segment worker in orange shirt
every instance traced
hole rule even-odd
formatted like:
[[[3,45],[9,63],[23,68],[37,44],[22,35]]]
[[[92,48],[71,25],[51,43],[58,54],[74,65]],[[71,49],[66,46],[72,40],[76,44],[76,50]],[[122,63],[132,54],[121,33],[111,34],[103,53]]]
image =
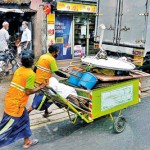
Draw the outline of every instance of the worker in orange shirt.
[[[66,77],[67,76],[58,71],[58,68],[56,63],[56,59],[58,55],[59,49],[60,48],[55,45],[51,45],[50,47],[49,45],[48,51],[47,53],[41,56],[35,65],[34,71],[36,72],[36,77],[35,81],[37,88],[41,83],[49,84],[49,78],[51,78],[53,73],[54,73],[62,77]],[[43,110],[45,110],[44,117],[48,117],[50,112],[48,112],[48,109],[52,103],[53,102],[49,102],[49,100],[45,97],[47,96],[38,95],[38,98],[36,95],[33,101],[32,105],[29,109],[28,112],[30,112],[34,109]]]
[[[29,115],[25,107],[28,100],[29,95],[37,92],[45,86],[45,84],[41,84],[36,88],[34,88],[35,78],[35,74],[32,69],[33,62],[33,58],[28,54],[24,54],[21,59],[22,65],[22,67],[18,68],[15,72],[9,88],[5,98],[4,109],[4,114],[2,120],[0,124],[0,147],[7,145],[21,138],[24,138],[24,143],[23,148],[29,148],[29,147],[38,143],[38,140],[30,140],[29,138],[31,135]]]
[[[37,86],[42,83],[43,83],[43,82],[48,84],[50,76],[51,77],[52,77],[52,73],[56,73],[58,70],[57,64],[56,63],[56,59],[58,55],[59,49],[60,48],[54,45],[52,45],[48,48],[48,52],[40,57],[36,64],[35,65],[34,71],[36,72],[36,79],[35,81]]]

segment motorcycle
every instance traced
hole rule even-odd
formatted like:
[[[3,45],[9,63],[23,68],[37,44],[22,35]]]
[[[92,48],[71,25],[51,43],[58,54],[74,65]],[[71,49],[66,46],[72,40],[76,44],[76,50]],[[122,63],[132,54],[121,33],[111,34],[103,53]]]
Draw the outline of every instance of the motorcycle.
[[[21,66],[20,65],[17,60],[16,57],[15,50],[12,48],[9,49],[4,51],[5,52],[0,52],[0,78],[9,74],[8,68],[10,63],[12,72],[13,74],[17,68]]]

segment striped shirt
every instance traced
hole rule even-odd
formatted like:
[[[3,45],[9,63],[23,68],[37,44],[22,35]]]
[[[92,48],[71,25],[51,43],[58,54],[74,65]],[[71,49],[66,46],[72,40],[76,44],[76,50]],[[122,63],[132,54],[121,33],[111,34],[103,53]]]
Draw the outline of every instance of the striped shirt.
[[[0,30],[0,51],[3,51],[8,49],[8,45],[7,42],[9,39],[9,35],[8,31],[3,28]]]

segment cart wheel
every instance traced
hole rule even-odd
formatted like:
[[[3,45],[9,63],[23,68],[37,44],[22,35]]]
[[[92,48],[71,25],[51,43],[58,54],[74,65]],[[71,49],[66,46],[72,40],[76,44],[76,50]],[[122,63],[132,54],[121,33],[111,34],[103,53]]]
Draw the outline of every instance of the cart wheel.
[[[115,118],[114,123],[114,130],[116,133],[120,133],[123,132],[126,127],[126,121],[124,117],[123,116],[119,116]]]

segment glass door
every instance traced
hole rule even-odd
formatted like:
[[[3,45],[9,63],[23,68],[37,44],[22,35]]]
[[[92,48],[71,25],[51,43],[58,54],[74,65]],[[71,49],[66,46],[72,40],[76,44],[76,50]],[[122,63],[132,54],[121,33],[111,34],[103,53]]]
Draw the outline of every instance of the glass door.
[[[95,50],[94,44],[94,40],[95,28],[95,16],[91,15],[90,17],[89,15],[88,22],[88,28],[87,26],[88,30],[87,29],[88,33],[87,36],[88,40],[87,44],[88,46],[88,50],[87,48],[88,52],[88,55],[93,55],[94,53],[94,55],[98,52],[96,48]]]
[[[87,17],[85,16],[74,16],[74,58],[76,58],[81,57],[85,55],[87,51]]]
[[[94,47],[94,37],[95,21],[95,16],[83,15],[85,16],[74,16],[74,49],[73,47],[74,51],[74,58],[78,58],[86,55],[93,54],[95,52]]]

